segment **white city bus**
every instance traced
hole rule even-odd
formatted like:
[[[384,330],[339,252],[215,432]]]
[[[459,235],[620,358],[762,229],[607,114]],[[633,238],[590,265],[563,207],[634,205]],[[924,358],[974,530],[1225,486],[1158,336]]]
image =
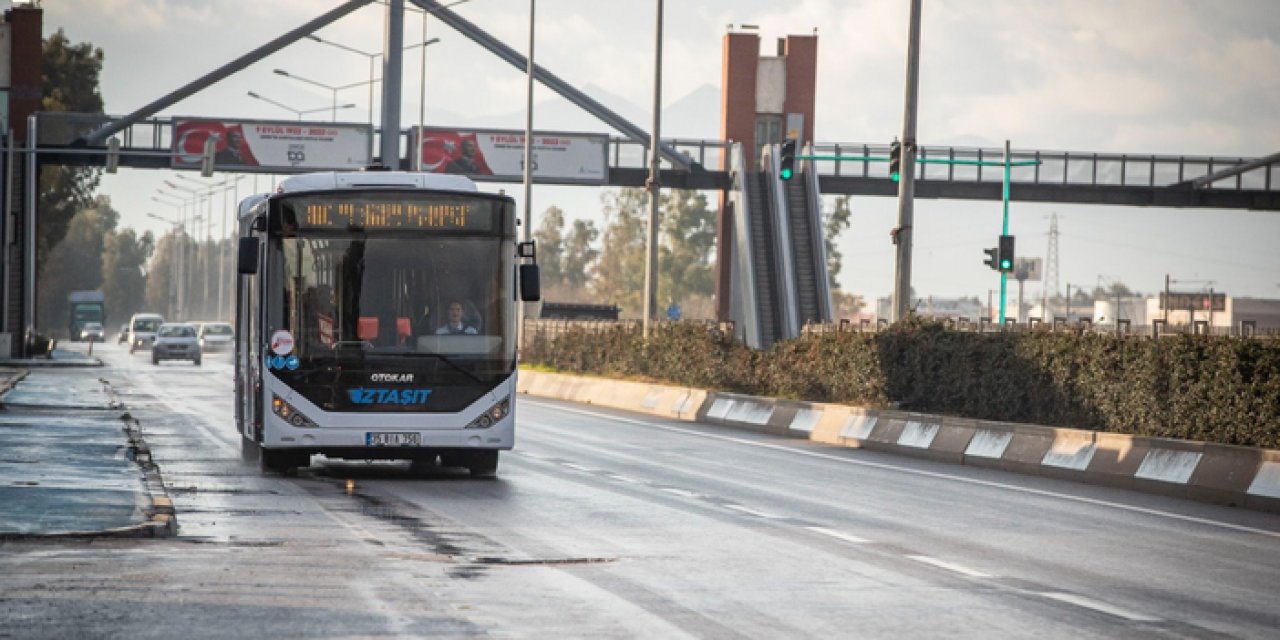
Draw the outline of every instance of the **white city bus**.
[[[478,192],[473,182],[461,176],[378,171],[305,174],[285,179],[274,194],[249,197],[240,204],[236,331],[236,416],[246,460],[258,459],[263,470],[282,472],[309,465],[312,454],[363,460],[402,459],[468,468],[474,476],[493,476],[500,451],[513,448],[516,381],[516,301],[539,299],[539,285],[533,243],[517,243],[514,203],[510,197]]]

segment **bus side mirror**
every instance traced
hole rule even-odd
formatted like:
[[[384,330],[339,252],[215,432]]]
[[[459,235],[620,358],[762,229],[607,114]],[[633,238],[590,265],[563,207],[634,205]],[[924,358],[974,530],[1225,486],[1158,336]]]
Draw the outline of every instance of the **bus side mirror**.
[[[519,283],[521,300],[525,302],[535,302],[540,300],[540,284],[539,267],[535,264],[521,264],[519,267]]]
[[[239,239],[238,252],[238,272],[243,275],[252,275],[257,273],[258,269],[259,247],[259,239],[255,237],[243,237]]]

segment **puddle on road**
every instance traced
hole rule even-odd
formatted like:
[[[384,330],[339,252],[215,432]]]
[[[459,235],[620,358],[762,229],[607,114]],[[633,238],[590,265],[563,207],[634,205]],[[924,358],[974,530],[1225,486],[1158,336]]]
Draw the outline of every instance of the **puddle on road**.
[[[343,493],[358,501],[359,509],[352,512],[379,520],[408,532],[415,541],[425,545],[432,559],[458,563],[446,572],[450,577],[471,580],[482,578],[492,567],[536,567],[605,564],[618,561],[617,557],[534,557],[510,555],[502,545],[480,534],[463,529],[460,525],[448,522],[431,522],[419,507],[408,502],[392,498],[377,497],[354,491],[354,483],[343,480],[335,482]]]

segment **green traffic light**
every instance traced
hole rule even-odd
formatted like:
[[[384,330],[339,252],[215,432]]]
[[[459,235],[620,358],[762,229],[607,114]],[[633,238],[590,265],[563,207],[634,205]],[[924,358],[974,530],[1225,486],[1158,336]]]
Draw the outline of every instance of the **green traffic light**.
[[[891,173],[891,178],[895,183],[900,181],[900,174],[898,173]]]
[[[1001,260],[1001,269],[1008,270],[1012,268],[1012,263],[1008,260]]]
[[[784,168],[780,170],[780,176],[782,180],[790,180],[792,177],[792,169],[788,168]]]

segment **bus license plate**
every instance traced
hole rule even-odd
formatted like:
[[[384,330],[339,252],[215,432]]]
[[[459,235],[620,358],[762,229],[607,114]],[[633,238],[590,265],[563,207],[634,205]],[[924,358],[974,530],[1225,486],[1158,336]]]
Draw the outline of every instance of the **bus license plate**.
[[[413,432],[366,432],[366,446],[416,446],[420,445],[420,434]]]

